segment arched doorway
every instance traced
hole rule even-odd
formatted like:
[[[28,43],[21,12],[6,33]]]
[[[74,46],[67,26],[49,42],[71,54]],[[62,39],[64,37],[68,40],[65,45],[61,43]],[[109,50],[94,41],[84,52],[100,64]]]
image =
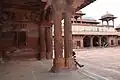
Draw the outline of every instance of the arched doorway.
[[[103,36],[102,38],[101,36],[101,46],[105,46],[107,43],[107,37]]]
[[[95,47],[99,46],[99,38],[96,36],[94,36],[93,39],[93,46]]]
[[[84,44],[84,47],[90,47],[90,37],[89,36],[85,36],[83,40]]]

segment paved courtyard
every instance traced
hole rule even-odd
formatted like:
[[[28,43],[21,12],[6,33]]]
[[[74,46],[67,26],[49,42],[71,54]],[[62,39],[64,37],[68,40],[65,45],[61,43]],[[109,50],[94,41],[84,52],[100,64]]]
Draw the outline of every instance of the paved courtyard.
[[[76,50],[75,50],[77,54],[77,59],[80,63],[85,65],[85,66],[82,70],[89,73],[94,75],[97,76],[101,77],[107,80],[120,80],[120,47],[115,47],[111,48],[101,48],[95,49],[97,48],[92,49]]]
[[[116,47],[112,48],[96,48],[90,49],[74,50],[77,54],[77,61],[80,63],[85,65],[84,68],[80,68],[80,69],[76,71],[57,73],[52,73],[48,72],[52,66],[52,60],[40,61],[33,60],[25,61],[10,61],[9,63],[1,64],[0,65],[0,80],[120,80],[120,47]]]

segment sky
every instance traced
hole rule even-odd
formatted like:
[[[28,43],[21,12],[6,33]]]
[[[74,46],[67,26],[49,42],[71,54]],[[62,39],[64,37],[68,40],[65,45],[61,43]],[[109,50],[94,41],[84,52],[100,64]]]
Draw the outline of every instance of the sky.
[[[118,26],[120,23],[120,0],[96,0],[95,2],[82,9],[82,12],[87,14],[83,17],[91,17],[98,20],[100,22],[102,22],[97,19],[100,19],[102,15],[106,14],[107,12],[114,15],[114,16],[118,18],[116,19],[115,20],[115,26]]]

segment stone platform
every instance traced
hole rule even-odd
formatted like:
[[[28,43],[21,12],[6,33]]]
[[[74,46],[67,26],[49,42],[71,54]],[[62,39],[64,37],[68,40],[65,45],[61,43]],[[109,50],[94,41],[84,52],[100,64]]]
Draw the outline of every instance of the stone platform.
[[[83,70],[79,70],[79,69],[75,71],[66,72],[56,73],[52,73],[48,72],[52,66],[52,60],[41,61],[31,60],[33,61],[28,60],[30,61],[11,61],[7,63],[1,64],[0,65],[0,80],[98,80],[88,75],[84,74],[85,73],[81,71]]]

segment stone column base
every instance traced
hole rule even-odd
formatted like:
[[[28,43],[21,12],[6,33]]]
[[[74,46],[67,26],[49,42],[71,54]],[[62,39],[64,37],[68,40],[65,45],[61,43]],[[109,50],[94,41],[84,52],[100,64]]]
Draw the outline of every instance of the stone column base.
[[[65,72],[69,71],[76,70],[78,69],[74,62],[72,58],[68,58],[64,59],[65,58],[60,58],[58,59],[54,59],[53,62],[53,66],[50,71],[51,72],[55,73],[60,72]],[[66,62],[65,63],[65,61],[66,61]],[[68,65],[65,65],[66,64]]]
[[[57,59],[53,59],[53,66],[50,71],[51,72],[60,72],[64,69],[64,65],[65,61],[64,58],[59,58]]]
[[[65,68],[66,68],[70,70],[76,70],[77,68],[77,66],[76,66],[73,58],[71,57],[67,58],[65,58]]]

